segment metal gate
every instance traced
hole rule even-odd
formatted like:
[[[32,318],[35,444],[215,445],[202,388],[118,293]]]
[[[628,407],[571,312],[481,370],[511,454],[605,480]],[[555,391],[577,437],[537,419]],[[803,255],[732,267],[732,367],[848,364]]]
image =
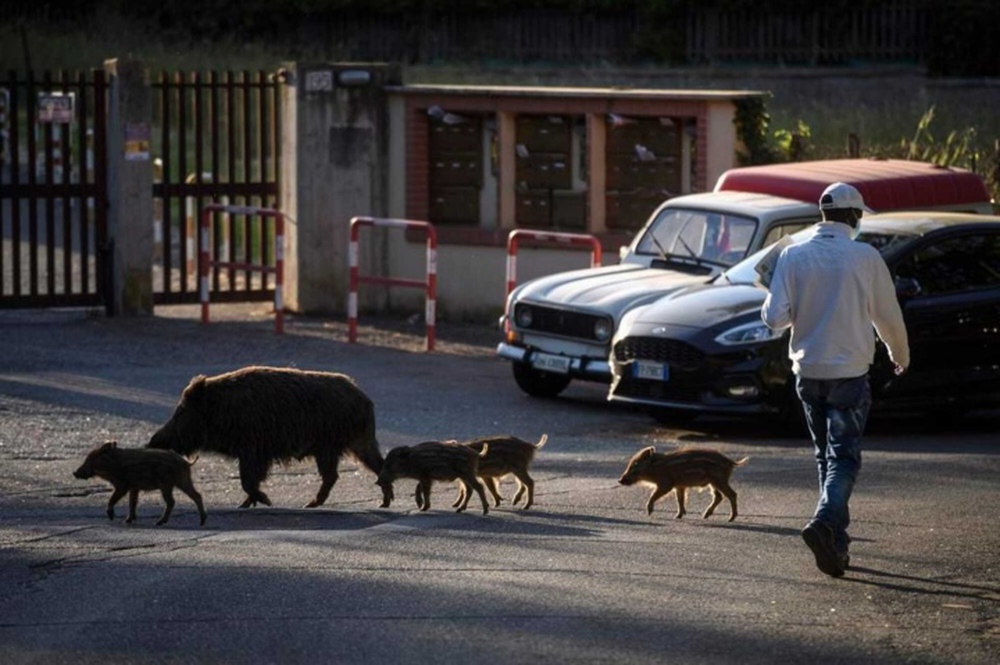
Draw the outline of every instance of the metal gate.
[[[154,304],[199,303],[197,229],[200,209],[210,203],[261,208],[277,207],[280,155],[279,83],[266,72],[161,73],[153,84],[154,104],[154,244]],[[261,231],[244,215],[231,215],[223,212],[214,214],[210,239],[213,254],[226,264],[274,262],[274,224]],[[274,274],[213,267],[210,283],[212,302],[264,300],[274,299]]]
[[[32,71],[20,77],[13,70],[0,80],[0,304],[0,309],[35,307],[110,306],[111,298],[104,296],[110,282],[107,237],[106,172],[106,78],[102,69],[88,72],[44,72],[39,79]]]

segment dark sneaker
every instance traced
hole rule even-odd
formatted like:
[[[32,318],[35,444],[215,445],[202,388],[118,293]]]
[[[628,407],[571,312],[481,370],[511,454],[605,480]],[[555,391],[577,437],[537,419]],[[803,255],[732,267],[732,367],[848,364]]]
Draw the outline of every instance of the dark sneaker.
[[[846,553],[840,553],[839,555],[843,569],[846,570],[850,568],[850,554],[845,552]]]
[[[827,525],[819,522],[811,522],[801,532],[802,538],[813,553],[815,557],[817,568],[822,572],[833,577],[839,577],[844,575],[845,566],[840,554],[835,550],[833,532]]]

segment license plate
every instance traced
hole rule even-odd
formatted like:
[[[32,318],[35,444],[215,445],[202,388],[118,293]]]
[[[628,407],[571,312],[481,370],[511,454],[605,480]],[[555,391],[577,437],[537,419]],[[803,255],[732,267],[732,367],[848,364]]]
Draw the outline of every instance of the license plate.
[[[564,374],[568,373],[570,364],[570,358],[565,356],[560,356],[540,353],[535,355],[531,365],[536,369],[556,373]]]
[[[632,373],[634,378],[648,380],[669,381],[669,365],[647,361],[635,361],[632,365]]]

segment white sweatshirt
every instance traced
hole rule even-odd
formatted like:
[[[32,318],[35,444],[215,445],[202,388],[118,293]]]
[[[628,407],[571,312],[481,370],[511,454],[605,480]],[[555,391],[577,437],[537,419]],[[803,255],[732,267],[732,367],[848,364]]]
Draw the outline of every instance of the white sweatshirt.
[[[778,260],[762,313],[763,322],[772,329],[791,327],[789,353],[795,374],[812,379],[854,378],[866,374],[875,357],[875,332],[886,344],[893,362],[905,369],[910,363],[907,333],[891,276],[881,255],[870,245],[852,240],[852,227],[838,222],[821,222],[812,237],[784,249]]]

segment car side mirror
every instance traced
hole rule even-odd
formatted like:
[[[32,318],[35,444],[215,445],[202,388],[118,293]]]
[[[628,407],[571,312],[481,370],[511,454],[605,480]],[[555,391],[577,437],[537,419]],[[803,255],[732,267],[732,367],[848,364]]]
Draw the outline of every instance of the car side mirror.
[[[619,246],[619,261],[623,260],[626,256],[628,253],[628,246]]]
[[[900,300],[910,299],[919,296],[922,292],[922,288],[917,279],[910,277],[904,277],[895,279],[895,288],[897,296]]]

